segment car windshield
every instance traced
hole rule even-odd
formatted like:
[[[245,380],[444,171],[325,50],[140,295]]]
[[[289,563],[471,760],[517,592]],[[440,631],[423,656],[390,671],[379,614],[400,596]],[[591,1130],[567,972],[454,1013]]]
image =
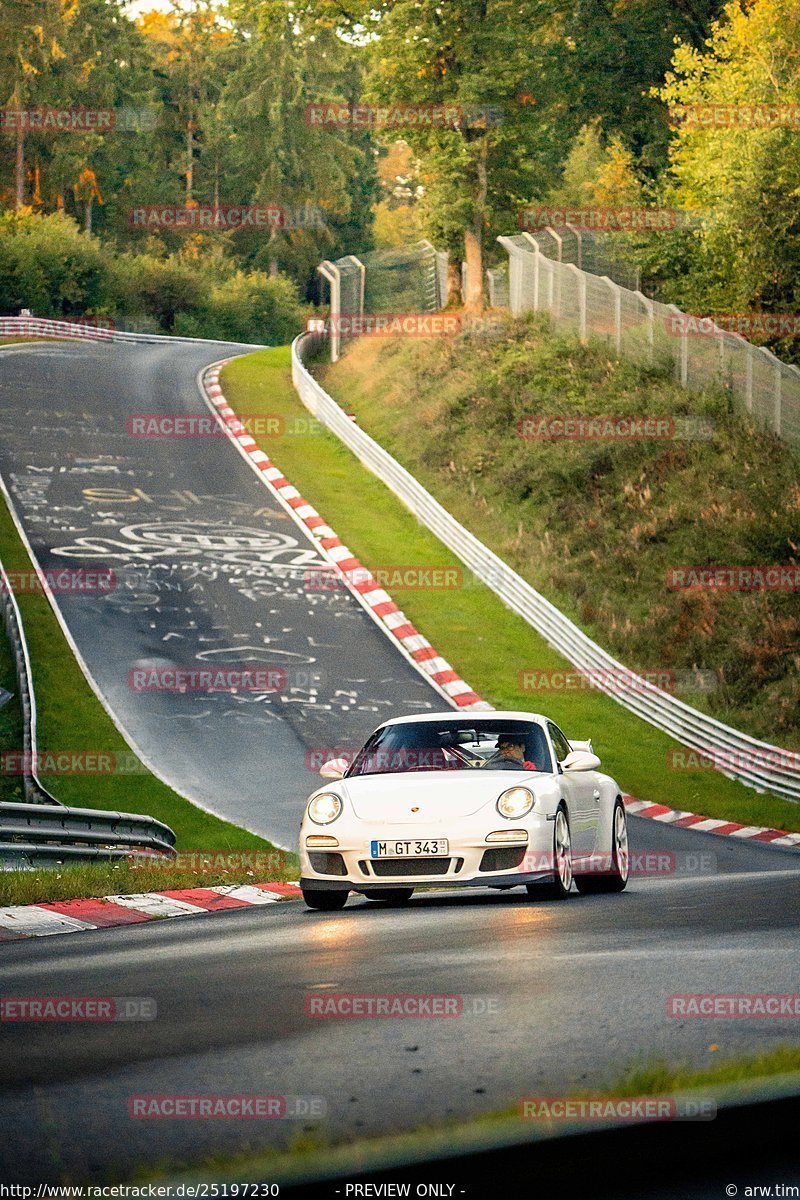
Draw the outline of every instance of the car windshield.
[[[545,731],[538,723],[519,720],[462,720],[443,718],[436,721],[419,721],[399,723],[382,728],[372,735],[347,772],[347,776],[433,771],[513,769],[515,760],[519,760],[519,769],[549,772],[552,768]],[[514,742],[511,749],[505,746],[500,751],[500,741],[504,738]]]

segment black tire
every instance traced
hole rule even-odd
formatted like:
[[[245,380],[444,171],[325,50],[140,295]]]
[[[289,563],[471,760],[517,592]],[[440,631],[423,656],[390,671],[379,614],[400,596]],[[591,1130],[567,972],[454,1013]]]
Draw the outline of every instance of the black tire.
[[[575,880],[579,893],[588,895],[620,893],[626,888],[629,876],[629,856],[626,813],[622,801],[617,798],[612,815],[612,838],[610,870],[600,873],[576,874]]]
[[[350,893],[343,890],[324,890],[302,889],[303,899],[309,908],[322,911],[335,911],[343,909]]]
[[[392,888],[390,889],[382,889],[366,890],[362,893],[368,900],[378,902],[383,902],[391,906],[401,906],[408,902],[412,897],[414,890],[413,888]]]
[[[561,804],[558,809],[553,824],[553,861],[554,867],[551,879],[538,883],[527,884],[526,889],[530,898],[535,899],[560,901],[566,899],[569,895],[573,879],[571,843],[568,816],[565,806]]]

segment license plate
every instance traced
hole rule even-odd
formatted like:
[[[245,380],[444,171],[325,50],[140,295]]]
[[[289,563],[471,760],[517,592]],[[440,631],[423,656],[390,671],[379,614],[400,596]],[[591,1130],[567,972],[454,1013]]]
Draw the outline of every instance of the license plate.
[[[376,858],[388,857],[397,858],[406,858],[448,855],[449,851],[449,844],[447,839],[425,839],[427,840],[378,841],[374,839],[371,843],[371,857]]]

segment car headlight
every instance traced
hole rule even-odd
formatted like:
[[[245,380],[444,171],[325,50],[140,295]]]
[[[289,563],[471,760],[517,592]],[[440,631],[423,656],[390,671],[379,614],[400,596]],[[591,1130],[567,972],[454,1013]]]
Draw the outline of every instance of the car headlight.
[[[340,797],[332,793],[321,793],[312,799],[308,806],[308,816],[315,823],[319,825],[328,825],[337,819],[341,813],[343,806]]]
[[[534,806],[535,798],[531,791],[524,787],[513,787],[502,793],[497,802],[497,810],[504,817],[510,820],[518,819],[528,814]]]

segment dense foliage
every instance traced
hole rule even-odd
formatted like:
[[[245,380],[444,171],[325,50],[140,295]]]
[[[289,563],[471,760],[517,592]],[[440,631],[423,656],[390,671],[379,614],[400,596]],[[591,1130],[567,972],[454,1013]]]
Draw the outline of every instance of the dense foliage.
[[[81,315],[105,317],[123,328],[271,344],[285,343],[296,333],[303,315],[294,283],[283,275],[272,277],[261,271],[242,272],[230,260],[194,260],[175,255],[113,253],[95,237],[79,229],[65,213],[42,216],[25,213],[0,216],[0,311],[11,315],[26,306],[36,316],[73,317]]]
[[[308,301],[319,297],[318,261],[383,245],[424,234],[470,264],[470,305],[479,307],[483,265],[499,253],[494,236],[514,230],[522,207],[559,202],[616,207],[634,204],[672,207],[682,215],[675,229],[618,239],[660,297],[695,311],[792,310],[796,307],[800,125],[778,128],[709,127],[669,120],[674,106],[800,103],[800,10],[794,0],[542,0],[194,0],[133,18],[119,0],[2,0],[0,71],[5,109],[66,108],[114,110],[114,129],[64,132],[0,128],[0,206],[42,214],[62,211],[118,250],[165,261],[171,286],[200,270],[216,291],[239,296],[280,272],[290,276]],[[289,218],[273,227],[201,231],[130,225],[134,206],[226,206],[279,205]],[[311,121],[308,105],[447,106],[451,116],[444,124]],[[66,281],[80,254],[65,232],[65,262],[48,285],[31,282],[28,304],[37,303],[43,286],[59,288],[62,302],[72,303]],[[44,238],[51,267],[55,232]],[[253,273],[252,283],[234,282],[237,272]],[[6,308],[19,298],[10,291],[1,298]]]

